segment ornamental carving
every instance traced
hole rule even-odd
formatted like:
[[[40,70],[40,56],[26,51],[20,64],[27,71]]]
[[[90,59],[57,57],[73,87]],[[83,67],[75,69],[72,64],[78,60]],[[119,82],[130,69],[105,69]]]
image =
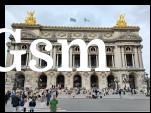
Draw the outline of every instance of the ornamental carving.
[[[41,33],[41,37],[46,37],[44,38],[48,37],[52,37],[52,32],[50,32],[42,31]]]
[[[65,37],[66,37],[67,34],[64,32],[59,32],[55,35],[58,37],[62,37],[60,38]]]
[[[82,33],[72,33],[72,36],[75,37],[81,37],[82,35]]]
[[[22,32],[21,35],[22,38],[36,38],[37,36],[33,33],[26,31],[28,32]]]
[[[88,33],[88,37],[91,38],[96,38],[97,36],[97,34],[95,33]]]
[[[112,36],[112,33],[106,33],[105,32],[104,37],[108,38]]]

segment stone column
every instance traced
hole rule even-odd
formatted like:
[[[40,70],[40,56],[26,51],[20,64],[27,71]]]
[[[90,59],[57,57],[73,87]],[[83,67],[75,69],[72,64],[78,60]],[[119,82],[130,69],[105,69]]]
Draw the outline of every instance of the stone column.
[[[91,55],[89,55],[89,66],[91,69]]]
[[[96,53],[96,67],[100,66],[99,65],[98,62],[99,64],[98,56]]]
[[[47,74],[47,88],[51,88],[52,85],[51,80],[51,75],[53,74]]]
[[[75,74],[71,73],[70,78],[70,88],[73,88],[73,81],[74,75]]]
[[[10,66],[12,61],[11,62],[12,59],[11,54],[9,52],[10,50],[8,48],[7,52],[6,61],[6,65],[7,67]]]
[[[90,77],[91,77],[89,73],[86,73],[86,89],[90,89],[91,87]]]
[[[56,79],[57,75],[53,75],[52,78],[52,85],[55,85],[56,87]]]
[[[68,73],[66,73],[68,72],[64,73],[64,86],[68,88],[70,87],[68,87],[69,83],[68,81],[69,81]]]
[[[10,55],[10,50],[14,50],[15,48],[14,49],[13,45],[11,45],[7,52],[7,58],[6,65],[8,66],[12,65],[13,63],[14,56],[11,54]],[[7,65],[7,64],[8,64],[9,65]]]
[[[114,50],[115,60],[115,67],[122,67],[122,60],[120,54],[120,47],[116,46]],[[113,60],[113,59],[112,58],[112,60]]]
[[[140,68],[144,68],[142,58],[142,54],[141,47],[138,48],[139,60],[140,64]]]
[[[85,75],[82,71],[81,76],[82,88],[87,86],[85,84],[86,77],[85,79]]]
[[[57,67],[56,66],[56,47],[54,45],[53,52],[53,68]]]
[[[58,54],[56,54],[56,65],[58,69]]]
[[[133,67],[135,67],[134,55],[134,53],[132,53],[132,59]]]
[[[112,67],[114,67],[114,63],[113,54],[112,55]]]
[[[103,78],[102,76],[103,81],[102,82],[103,88],[108,88],[108,83],[107,79],[108,75],[106,74],[105,73]]]
[[[72,56],[72,48],[70,48],[70,52],[69,55],[70,55],[69,62],[71,68],[72,66],[72,59],[73,61]]]
[[[99,82],[98,86],[99,84],[99,89],[102,89],[103,87],[103,83],[102,85],[103,81],[102,76],[98,75],[98,84]]]
[[[28,66],[29,62],[29,51],[27,51],[26,56],[27,57],[26,60],[26,68]]]
[[[134,47],[134,55],[135,67],[138,68],[139,66],[138,55],[137,51],[137,47]]]
[[[38,76],[35,76],[34,73],[31,75],[29,76],[32,76],[32,80],[31,78],[32,82],[32,89],[38,88]]]
[[[122,67],[126,67],[125,57],[124,52],[124,47],[121,47],[121,51],[122,61]]]
[[[75,54],[73,54],[73,67],[75,67]]]

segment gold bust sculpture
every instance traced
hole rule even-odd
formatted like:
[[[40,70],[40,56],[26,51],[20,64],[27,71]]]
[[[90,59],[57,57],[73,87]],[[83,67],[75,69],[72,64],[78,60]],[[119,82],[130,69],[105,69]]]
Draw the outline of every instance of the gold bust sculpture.
[[[36,23],[36,18],[34,16],[34,11],[29,11],[31,12],[27,12],[27,16],[25,20],[25,23],[29,25],[35,25]]]

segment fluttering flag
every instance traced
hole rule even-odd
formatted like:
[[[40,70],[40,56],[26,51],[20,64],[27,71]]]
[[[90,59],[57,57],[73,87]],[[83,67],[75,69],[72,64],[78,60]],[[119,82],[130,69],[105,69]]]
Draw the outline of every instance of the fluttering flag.
[[[76,22],[76,19],[71,17],[70,18],[71,23],[72,22]]]
[[[86,18],[84,18],[85,23],[86,22],[88,22],[91,21]]]

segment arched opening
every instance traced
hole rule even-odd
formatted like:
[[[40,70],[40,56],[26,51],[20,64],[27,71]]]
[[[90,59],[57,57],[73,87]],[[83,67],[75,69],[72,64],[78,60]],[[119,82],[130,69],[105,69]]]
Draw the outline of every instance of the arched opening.
[[[47,87],[47,76],[43,73],[39,76],[38,81],[38,87],[39,89],[43,89]]]
[[[93,45],[94,46],[90,46],[88,49],[88,65],[90,68],[94,68],[98,67],[98,47]]]
[[[70,62],[71,60],[70,65],[72,67],[79,68],[80,66],[80,47],[76,45],[74,45],[70,47]]]
[[[25,77],[24,73],[22,72],[17,72],[15,75],[14,84],[13,89],[16,90],[17,88],[22,89],[24,89]]]
[[[94,75],[92,75],[90,79],[91,83],[91,88],[98,88],[98,76]]]
[[[131,89],[135,89],[135,76],[131,74],[129,76],[129,85]]]
[[[107,78],[108,86],[109,89],[115,89],[115,85],[114,76],[113,75],[109,75]]]
[[[82,85],[81,76],[79,75],[75,75],[73,79],[73,87],[75,87],[80,88]]]
[[[62,75],[58,75],[56,79],[56,86],[60,88],[60,89],[64,88],[64,76]]]

